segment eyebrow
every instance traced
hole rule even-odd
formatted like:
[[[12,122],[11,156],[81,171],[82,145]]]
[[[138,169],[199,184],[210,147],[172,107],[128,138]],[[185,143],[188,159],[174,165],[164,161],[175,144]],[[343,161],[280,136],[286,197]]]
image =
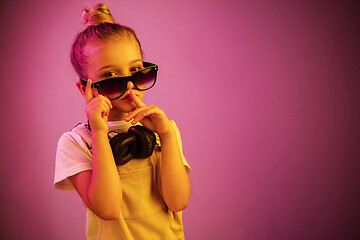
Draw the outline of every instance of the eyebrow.
[[[101,67],[97,69],[97,73],[98,72],[104,69],[115,66],[116,65],[108,65]],[[131,60],[130,65],[136,63],[137,62],[141,62],[142,64],[143,60],[141,59],[137,59],[132,61]]]

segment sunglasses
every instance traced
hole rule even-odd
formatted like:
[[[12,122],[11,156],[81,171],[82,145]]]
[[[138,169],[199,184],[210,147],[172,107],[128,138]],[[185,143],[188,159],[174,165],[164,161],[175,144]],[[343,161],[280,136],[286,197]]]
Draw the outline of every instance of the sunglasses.
[[[99,94],[103,95],[109,98],[109,100],[114,100],[121,97],[125,92],[129,81],[133,83],[136,89],[143,91],[147,90],[153,87],[155,84],[157,76],[158,66],[155,64],[147,62],[143,62],[144,68],[136,72],[129,76],[121,77],[114,77],[105,79],[91,84],[91,87],[97,89]],[[85,86],[87,85],[87,80],[81,79],[80,77],[81,84]]]

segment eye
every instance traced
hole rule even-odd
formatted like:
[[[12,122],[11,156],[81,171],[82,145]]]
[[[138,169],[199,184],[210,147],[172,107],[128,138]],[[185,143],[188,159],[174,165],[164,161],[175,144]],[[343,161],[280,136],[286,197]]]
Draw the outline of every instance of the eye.
[[[142,69],[142,67],[138,66],[130,68],[131,73],[134,73]]]
[[[115,77],[118,75],[116,72],[108,72],[104,74],[104,77],[108,78]]]

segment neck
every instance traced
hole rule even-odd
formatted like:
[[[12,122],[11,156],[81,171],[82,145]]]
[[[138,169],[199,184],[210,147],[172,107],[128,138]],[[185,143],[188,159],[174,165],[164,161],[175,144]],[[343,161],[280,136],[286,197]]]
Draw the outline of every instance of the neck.
[[[110,113],[108,119],[110,121],[120,121],[125,119],[128,114],[128,113],[114,111],[110,111]]]

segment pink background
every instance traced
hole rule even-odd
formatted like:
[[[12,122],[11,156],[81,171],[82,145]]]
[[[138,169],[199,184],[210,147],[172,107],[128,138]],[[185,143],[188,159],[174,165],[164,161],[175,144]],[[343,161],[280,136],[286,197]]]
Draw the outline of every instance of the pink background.
[[[244,239],[248,240],[279,239],[360,239],[360,233],[360,125],[359,103],[360,85],[360,1],[292,1],[240,0],[124,1],[106,1],[117,21],[135,28],[148,60],[159,64],[159,81],[154,89],[146,93],[145,103],[160,106],[170,118],[176,120],[182,134],[185,155],[192,167],[192,193],[190,205],[184,212],[184,224],[187,240],[216,239]],[[0,239],[85,239],[85,207],[75,192],[61,192],[53,188],[54,161],[57,142],[61,134],[85,119],[84,102],[74,85],[77,79],[69,61],[69,50],[76,33],[83,28],[79,14],[83,0],[48,1],[2,0],[0,4],[0,80],[1,133],[0,166]]]

